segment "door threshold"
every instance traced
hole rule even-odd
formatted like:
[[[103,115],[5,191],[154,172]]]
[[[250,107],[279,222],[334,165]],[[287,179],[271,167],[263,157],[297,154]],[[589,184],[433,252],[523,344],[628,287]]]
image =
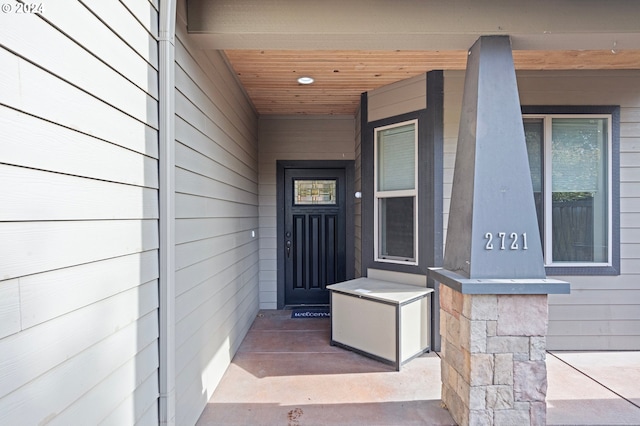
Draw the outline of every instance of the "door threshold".
[[[291,310],[297,308],[305,308],[324,307],[328,307],[331,305],[327,304],[294,304],[290,305],[285,305],[282,310]]]

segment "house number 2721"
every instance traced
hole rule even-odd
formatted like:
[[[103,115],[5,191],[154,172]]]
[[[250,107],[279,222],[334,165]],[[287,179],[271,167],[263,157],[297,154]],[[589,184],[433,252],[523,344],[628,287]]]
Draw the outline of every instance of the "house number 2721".
[[[508,234],[504,232],[498,232],[496,239],[496,245],[499,241],[499,250],[506,250],[507,245],[510,250],[528,250],[527,241],[527,233],[518,234],[514,232]],[[488,250],[494,250],[494,233],[487,232],[484,236],[486,240],[485,249]]]

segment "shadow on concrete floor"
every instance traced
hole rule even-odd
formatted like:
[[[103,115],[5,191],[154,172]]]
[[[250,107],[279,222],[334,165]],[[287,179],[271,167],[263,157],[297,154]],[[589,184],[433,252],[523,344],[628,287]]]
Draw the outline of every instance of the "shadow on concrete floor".
[[[298,426],[321,425],[455,425],[449,413],[441,404],[440,358],[434,353],[426,354],[409,362],[398,373],[393,367],[340,348],[330,346],[330,319],[291,319],[290,311],[261,311],[201,416],[197,425],[275,425]],[[554,352],[547,355],[548,388],[547,399],[547,425],[640,425],[640,352]]]

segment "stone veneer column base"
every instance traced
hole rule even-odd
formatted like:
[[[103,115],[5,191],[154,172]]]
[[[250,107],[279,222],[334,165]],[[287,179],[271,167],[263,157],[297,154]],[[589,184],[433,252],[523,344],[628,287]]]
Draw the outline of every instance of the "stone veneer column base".
[[[481,295],[463,294],[445,285],[440,284],[440,331],[442,338],[441,366],[442,384],[442,400],[457,423],[462,426],[473,425],[544,425],[546,421],[546,396],[547,386],[546,363],[546,335],[548,323],[548,295]]]

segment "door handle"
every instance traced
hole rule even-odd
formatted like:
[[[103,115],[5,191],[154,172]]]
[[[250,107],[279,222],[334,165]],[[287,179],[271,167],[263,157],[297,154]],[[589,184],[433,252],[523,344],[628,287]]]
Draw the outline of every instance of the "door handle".
[[[291,242],[289,239],[286,243],[287,258],[291,257],[290,256],[291,246]]]

